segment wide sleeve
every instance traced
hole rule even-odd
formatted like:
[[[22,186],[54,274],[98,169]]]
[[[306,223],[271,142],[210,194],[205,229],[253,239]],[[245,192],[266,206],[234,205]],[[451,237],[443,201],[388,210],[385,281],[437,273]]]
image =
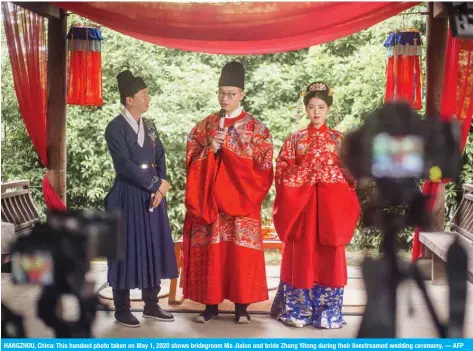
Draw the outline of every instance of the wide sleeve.
[[[317,212],[320,219],[318,230],[320,243],[327,246],[336,247],[349,244],[354,235],[360,214],[360,205],[357,196],[356,191],[350,188],[349,184],[344,182],[337,183],[322,183],[318,184],[317,195],[317,200],[320,205]]]
[[[216,219],[218,215],[218,210],[213,193],[219,156],[214,155],[210,142],[210,137],[208,129],[208,118],[196,125],[189,134],[187,139],[186,154],[186,173],[187,171],[185,204],[187,209],[191,214],[207,223],[213,223]]]
[[[272,158],[273,154],[273,144],[268,128],[261,123],[256,121],[251,121],[246,126],[246,130],[252,133],[251,140],[246,140],[234,130],[230,129],[227,137],[227,141],[222,150],[221,157],[221,161],[216,179],[215,192],[215,197],[220,211],[233,216],[248,216],[260,212],[262,203],[272,184],[274,175],[273,170]]]
[[[294,134],[284,142],[276,163],[276,178],[275,182],[276,188],[276,196],[273,209],[273,221],[277,234],[283,242],[289,239],[299,239],[303,231],[302,225],[304,220],[303,216],[310,198],[314,193],[316,187],[310,183],[310,176],[312,173],[309,162],[296,163],[296,142]]]
[[[123,129],[117,128],[110,124],[106,127],[105,137],[109,151],[111,155],[116,173],[136,186],[151,193],[155,193],[161,184],[161,179],[157,176],[152,168],[142,169],[132,161],[129,149],[127,145],[125,133]]]
[[[336,136],[335,151],[333,159],[336,165],[340,170],[346,182],[323,182],[317,185],[317,200],[320,205],[317,212],[320,219],[318,230],[320,243],[327,246],[336,247],[349,244],[354,234],[359,219],[360,211],[360,206],[355,189],[356,184],[349,172],[341,163],[340,151],[343,139],[343,135],[337,132]]]
[[[255,182],[258,183],[260,195],[258,201],[263,201],[272,184],[274,176],[273,165],[273,155],[274,149],[272,139],[269,130],[266,126],[262,125],[259,132],[255,133],[253,140],[253,171]]]

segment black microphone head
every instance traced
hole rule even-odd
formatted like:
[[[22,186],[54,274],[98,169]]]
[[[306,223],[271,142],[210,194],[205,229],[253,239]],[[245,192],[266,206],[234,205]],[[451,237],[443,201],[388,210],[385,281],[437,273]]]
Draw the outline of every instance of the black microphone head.
[[[221,109],[219,112],[220,119],[221,118],[225,118],[226,114],[226,113],[225,109]]]

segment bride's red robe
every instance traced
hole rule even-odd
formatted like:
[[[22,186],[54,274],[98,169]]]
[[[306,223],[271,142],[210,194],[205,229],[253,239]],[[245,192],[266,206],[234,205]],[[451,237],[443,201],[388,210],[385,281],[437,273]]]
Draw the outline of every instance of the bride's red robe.
[[[217,304],[226,299],[236,303],[251,303],[268,299],[260,215],[261,205],[273,181],[273,168],[272,164],[273,146],[269,130],[260,122],[245,111],[239,116],[225,121],[227,135],[221,151],[215,154],[211,145],[211,139],[217,132],[219,117],[218,113],[209,116],[197,124],[188,136],[187,149],[187,177],[185,202],[187,211],[184,227],[184,297],[205,304]]]
[[[285,244],[281,268],[281,281],[290,284],[296,288],[311,288],[316,284],[328,287],[344,287],[347,282],[347,272],[345,252],[345,245],[351,241],[360,213],[360,206],[350,178],[340,165],[339,152],[343,135],[337,131],[327,128],[325,124],[318,129],[311,126],[293,134],[285,141],[277,160],[276,175],[276,197],[274,205],[273,216],[275,228],[280,238]]]

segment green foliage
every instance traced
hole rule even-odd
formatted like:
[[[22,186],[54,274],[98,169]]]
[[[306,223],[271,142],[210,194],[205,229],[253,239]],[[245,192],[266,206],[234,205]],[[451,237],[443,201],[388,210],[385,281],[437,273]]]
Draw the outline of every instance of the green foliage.
[[[459,203],[457,200],[459,200],[463,193],[463,189],[461,188],[461,184],[473,184],[473,133],[469,132],[468,138],[463,157],[463,165],[462,170],[459,181],[460,185],[453,183],[448,183],[446,186],[445,197],[447,217],[447,222],[451,221],[453,215],[458,207]]]
[[[104,105],[99,108],[69,106],[67,112],[67,186],[68,206],[75,208],[103,208],[103,200],[113,183],[114,171],[103,135],[106,126],[121,110],[116,83],[116,73],[128,68],[145,80],[150,88],[151,106],[147,116],[154,120],[166,150],[168,173],[172,187],[168,200],[169,215],[174,237],[180,237],[184,219],[185,159],[186,137],[195,123],[219,108],[216,94],[218,77],[222,66],[231,59],[238,59],[244,63],[247,73],[244,107],[268,126],[273,138],[276,158],[283,142],[290,133],[308,124],[305,118],[297,119],[296,115],[301,104],[299,94],[311,81],[323,80],[335,89],[334,104],[330,113],[329,125],[345,132],[360,124],[364,112],[380,106],[383,102],[385,78],[386,49],[382,46],[389,32],[404,26],[417,26],[425,37],[425,25],[423,16],[413,16],[406,20],[401,17],[394,17],[366,30],[330,43],[298,51],[268,55],[260,55],[239,57],[186,52],[161,47],[130,38],[106,28],[102,30],[104,38],[102,57]],[[10,63],[7,55],[2,55],[2,181],[23,178],[31,180],[36,204],[42,209],[41,182],[44,171],[28,137],[18,110],[12,80]],[[374,248],[379,245],[380,235],[375,231],[358,229],[352,246]],[[470,162],[464,168],[464,181],[473,182],[473,147],[470,140],[466,153]],[[273,187],[263,203],[262,215],[265,220],[270,220],[275,192]],[[452,204],[455,190],[449,185],[447,203]],[[410,231],[400,236],[405,245],[409,244]],[[77,21],[77,16],[69,16],[70,23]],[[425,4],[416,10],[425,11]],[[2,32],[2,47],[6,40]]]

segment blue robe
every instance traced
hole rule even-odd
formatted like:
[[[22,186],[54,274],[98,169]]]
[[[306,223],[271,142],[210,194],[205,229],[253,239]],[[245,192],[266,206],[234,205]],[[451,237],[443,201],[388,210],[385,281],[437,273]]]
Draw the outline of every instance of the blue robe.
[[[144,123],[145,131],[145,140],[142,148],[137,142],[137,134],[121,114],[110,122],[105,131],[105,137],[113,162],[116,174],[115,181],[112,188],[105,198],[105,210],[121,209],[123,219],[123,224],[125,255],[125,260],[108,260],[108,283],[115,289],[151,288],[160,286],[160,279],[172,279],[177,277],[178,273],[174,248],[168,217],[165,198],[151,213],[149,209],[151,194],[155,193],[161,184],[161,179],[166,179],[165,151],[157,133],[149,128],[148,123]],[[139,166],[143,164],[150,165],[156,163],[156,168],[143,169]]]

